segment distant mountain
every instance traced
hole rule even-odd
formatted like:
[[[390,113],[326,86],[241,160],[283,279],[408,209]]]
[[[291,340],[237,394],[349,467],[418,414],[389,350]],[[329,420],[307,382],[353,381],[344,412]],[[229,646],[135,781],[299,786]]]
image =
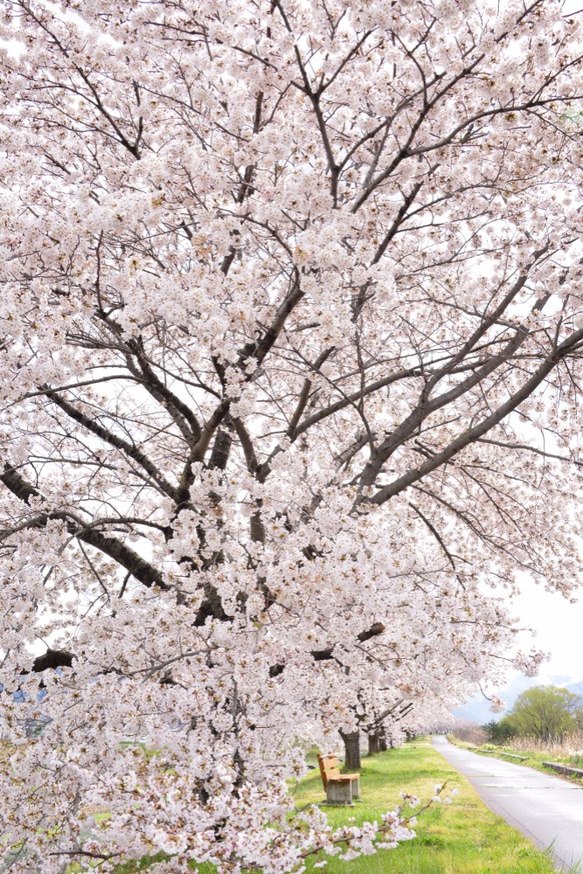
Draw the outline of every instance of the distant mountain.
[[[529,678],[522,675],[518,675],[504,687],[493,692],[498,697],[506,702],[507,708],[506,712],[511,709],[517,697],[529,687],[545,685],[554,685],[568,690],[583,697],[583,680],[573,681],[572,677],[561,675],[552,676],[543,680],[537,677]],[[505,713],[493,713],[490,709],[490,703],[482,694],[470,699],[463,705],[452,711],[454,715],[481,724],[487,723],[493,720],[497,721],[503,717]]]

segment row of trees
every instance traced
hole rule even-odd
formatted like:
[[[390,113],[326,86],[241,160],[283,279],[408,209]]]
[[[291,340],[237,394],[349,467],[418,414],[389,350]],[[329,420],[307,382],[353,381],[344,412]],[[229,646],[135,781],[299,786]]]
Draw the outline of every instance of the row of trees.
[[[405,705],[410,726],[455,700],[485,675],[500,682],[508,664],[535,671],[540,653],[518,653],[511,599],[519,572],[569,597],[579,574],[580,515],[569,509],[581,499],[582,157],[578,103],[583,93],[581,27],[552,0],[426,0],[309,0],[57,0],[4,0],[0,25],[0,289],[0,682],[10,694],[19,684],[29,697],[19,704],[7,693],[2,706],[12,763],[0,773],[0,848],[14,872],[59,873],[72,861],[83,871],[164,849],[174,871],[189,871],[189,860],[211,861],[220,872],[292,872],[315,846],[333,847],[323,819],[312,812],[309,831],[290,822],[286,778],[304,771],[304,746],[379,727]],[[37,742],[24,743],[26,719],[51,718]],[[352,850],[372,848],[367,830],[353,834]],[[389,842],[409,833],[388,817]],[[128,740],[140,740],[161,755],[143,756]],[[111,813],[88,828],[88,810]]]
[[[583,731],[583,698],[567,689],[550,686],[537,686],[527,690],[520,695],[507,716],[498,721],[492,721],[482,727],[491,743],[503,744],[515,737],[527,737],[543,745],[563,741],[567,736]]]

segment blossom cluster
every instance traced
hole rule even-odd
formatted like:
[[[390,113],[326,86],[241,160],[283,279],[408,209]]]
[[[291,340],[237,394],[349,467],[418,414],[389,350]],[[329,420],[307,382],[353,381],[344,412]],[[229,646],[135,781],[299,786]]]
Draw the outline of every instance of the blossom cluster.
[[[209,860],[219,872],[299,870],[314,847],[349,857],[410,838],[413,824],[397,810],[380,823],[334,833],[316,811],[291,825],[287,781],[303,776],[309,747],[333,748],[356,732],[391,741],[434,724],[485,677],[498,682],[509,665],[535,672],[542,654],[517,652],[512,596],[523,576],[571,598],[579,582],[582,480],[581,450],[583,153],[580,136],[583,44],[578,16],[564,15],[555,0],[426,0],[256,0],[156,0],[4,0],[0,28],[0,181],[3,195],[0,222],[0,657],[1,709],[0,850],[12,872],[111,869],[163,851],[159,871],[182,871]]]

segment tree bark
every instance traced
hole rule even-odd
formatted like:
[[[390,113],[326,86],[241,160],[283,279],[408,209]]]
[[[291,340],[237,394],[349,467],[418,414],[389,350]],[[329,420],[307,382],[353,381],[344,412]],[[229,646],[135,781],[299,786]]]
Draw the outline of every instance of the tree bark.
[[[344,743],[345,751],[345,766],[352,770],[361,770],[360,732],[345,733],[341,731],[340,733]]]
[[[387,750],[387,737],[384,724],[380,724],[375,730],[368,733],[368,755],[374,755],[383,752]]]

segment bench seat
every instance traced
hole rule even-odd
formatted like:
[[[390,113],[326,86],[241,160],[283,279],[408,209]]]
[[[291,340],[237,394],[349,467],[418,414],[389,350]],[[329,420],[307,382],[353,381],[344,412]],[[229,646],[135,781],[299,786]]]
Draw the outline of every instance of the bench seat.
[[[318,755],[318,761],[322,782],[326,792],[326,800],[328,804],[352,804],[353,800],[360,796],[360,774],[344,774],[340,772],[338,759],[334,754]]]

